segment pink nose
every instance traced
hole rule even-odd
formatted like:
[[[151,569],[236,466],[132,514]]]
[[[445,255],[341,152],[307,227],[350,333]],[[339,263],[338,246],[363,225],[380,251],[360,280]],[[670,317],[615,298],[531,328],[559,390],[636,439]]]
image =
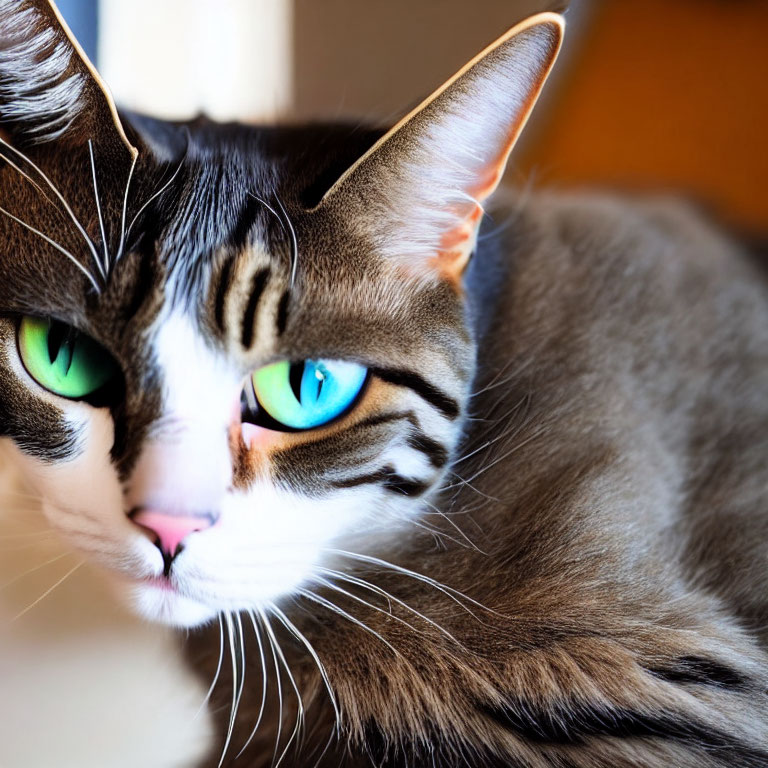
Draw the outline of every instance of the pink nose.
[[[158,546],[164,554],[172,557],[176,555],[183,540],[192,533],[204,530],[214,525],[217,519],[213,514],[197,515],[177,515],[170,513],[142,507],[133,512],[130,516],[133,522],[152,533],[156,536]]]

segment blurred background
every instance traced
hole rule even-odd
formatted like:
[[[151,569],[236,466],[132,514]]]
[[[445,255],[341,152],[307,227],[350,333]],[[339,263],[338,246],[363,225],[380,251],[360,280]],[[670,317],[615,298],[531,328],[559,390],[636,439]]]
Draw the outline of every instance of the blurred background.
[[[379,2],[339,0],[62,0],[59,4],[122,105],[176,119],[204,111],[218,119],[271,120],[363,119],[378,123],[392,123],[513,23],[533,12],[565,6],[564,0],[390,0]],[[569,24],[564,54],[506,181],[532,181],[544,186],[598,185],[679,190],[709,204],[733,223],[755,230],[768,228],[768,154],[764,142],[768,118],[768,44],[768,2],[764,0],[571,0],[566,16]]]
[[[501,33],[530,13],[554,7],[548,0],[99,0],[57,0],[61,10],[121,104],[161,116],[184,119],[203,111],[217,118],[255,121],[346,120],[392,123]],[[695,197],[733,225],[756,232],[768,230],[768,154],[765,135],[768,125],[767,0],[573,0],[567,13],[568,31],[563,56],[508,171],[505,182],[563,187],[590,186],[673,190]],[[81,559],[50,536],[26,488],[14,486],[0,457],[0,612],[14,620],[0,625],[0,736],[0,765],[4,768],[190,766],[205,747],[209,725],[204,715],[194,718],[205,694],[180,665],[177,637],[159,627],[144,625],[116,603],[101,574],[77,565]]]

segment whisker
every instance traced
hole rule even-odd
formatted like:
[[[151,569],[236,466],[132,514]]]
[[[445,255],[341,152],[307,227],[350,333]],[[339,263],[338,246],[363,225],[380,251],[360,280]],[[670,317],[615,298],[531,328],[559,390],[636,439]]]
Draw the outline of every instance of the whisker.
[[[218,662],[215,674],[212,682],[200,706],[193,719],[197,719],[210,699],[211,696],[218,681],[222,666],[224,651],[224,628],[221,613],[219,613],[218,618],[220,633],[220,645]]]
[[[470,539],[468,535],[464,532],[456,522],[452,520],[442,511],[435,505],[425,499],[424,503],[432,510],[429,514],[433,514],[437,515],[444,520],[455,529],[461,538],[465,543],[449,536],[447,538],[462,546],[466,546],[487,557],[488,553],[480,549],[478,545]],[[446,536],[444,533],[435,528],[433,532]]]
[[[278,768],[280,764],[285,757],[292,743],[299,733],[304,719],[304,708],[302,698],[291,670],[289,666],[266,613],[261,609],[257,609],[262,619],[263,624],[273,646],[286,672],[297,699],[297,716],[296,723],[289,739],[278,760],[274,765],[274,768]]]
[[[228,638],[231,662],[232,666],[232,698],[228,728],[224,746],[220,758],[218,765],[221,768],[225,758],[231,739],[234,727],[234,722],[237,703],[237,681],[238,677],[237,656],[235,641],[235,634],[232,614],[226,613],[224,617]]]
[[[280,670],[274,645],[270,634],[268,632],[266,636],[269,642],[276,678],[279,710],[278,708],[278,721],[276,738],[272,761],[273,768],[276,760],[282,733],[283,713],[283,701],[282,680]],[[263,625],[264,619],[264,614],[260,609],[258,612]]]
[[[105,279],[109,271],[109,256],[108,247],[97,183],[95,160],[92,140],[88,138],[88,144],[94,193],[102,241],[103,259],[103,265],[100,265],[97,259],[97,266],[99,266],[102,277]]]
[[[158,191],[151,195],[143,205],[139,209],[132,219],[128,227],[126,234],[125,239],[129,237],[133,227],[136,222],[145,209],[156,199],[163,194],[176,178],[184,164],[187,158],[190,141],[190,136],[188,128],[187,130],[187,142],[184,154],[181,159],[176,169],[170,178]]]
[[[23,153],[1,138],[0,139],[0,145],[8,149],[27,163],[37,172],[64,207],[67,213],[88,247],[95,261],[98,263],[98,254],[92,241],[84,228],[77,218],[74,212],[61,193],[48,176],[28,157]]]
[[[393,613],[371,603],[326,579],[316,576],[312,580],[312,581],[341,594],[377,612],[381,613],[411,629],[415,633],[419,634],[419,630],[411,624]]]
[[[333,708],[335,716],[336,732],[340,731],[341,725],[341,716],[337,701],[329,680],[326,670],[314,648],[304,635],[298,629],[295,625],[275,603],[270,602],[269,606],[271,611],[275,614],[278,619],[295,638],[304,645],[317,667],[323,681]]]
[[[129,193],[134,171],[138,157],[138,153],[133,155],[131,166],[129,172],[123,199],[121,218],[121,234],[115,261],[117,263],[123,254],[123,250],[125,242],[126,230],[125,226],[127,215],[127,205]]]
[[[402,607],[412,613],[425,622],[432,626],[445,636],[460,646],[462,645],[450,632],[434,621],[404,601],[398,598],[382,588],[358,577],[328,568],[317,566],[316,568],[332,576],[372,591]]]
[[[71,551],[68,551],[50,559],[42,563],[22,572],[0,586],[0,591],[4,590],[11,585],[17,582],[26,576],[37,571],[46,566],[54,563],[70,555],[75,554]]]
[[[40,185],[24,170],[5,155],[0,154],[0,158],[14,169],[40,192],[40,193],[54,209],[60,213],[60,211],[54,202],[46,193]]]
[[[422,574],[384,560],[374,556],[334,549],[326,549],[325,551],[354,559],[366,563],[380,566],[415,579],[433,587],[444,594],[459,605],[472,616],[480,620],[461,600],[466,601],[485,611],[498,615],[500,614],[467,595],[455,589]]]
[[[392,651],[397,657],[401,657],[400,652],[388,641],[381,635],[359,619],[353,616],[334,603],[324,598],[309,590],[299,589],[297,593],[339,615],[351,622],[378,639]]]
[[[18,218],[5,209],[0,206],[0,212],[7,216],[28,230],[37,235],[69,259],[88,279],[98,294],[102,291],[94,277],[90,273],[72,254],[39,230]]]
[[[296,233],[286,209],[275,192],[275,199],[279,206],[282,212],[290,233],[292,240],[292,257],[291,280],[291,288],[294,285],[298,263],[298,245]]]
[[[37,605],[46,597],[50,594],[86,562],[84,560],[80,562],[70,570],[52,586],[48,589],[32,603],[11,619],[11,623],[16,621]]]
[[[274,215],[284,232],[287,231],[291,238],[292,247],[291,258],[291,286],[295,284],[295,279],[298,262],[298,244],[295,230],[284,206],[275,192],[275,199],[280,209],[281,213],[279,213],[262,198],[249,191],[248,194],[262,204],[268,211]]]
[[[467,484],[473,481],[497,464],[507,458],[538,437],[548,430],[546,427],[541,427],[524,440],[516,444],[510,449],[499,456],[490,463],[482,467],[469,478],[461,481]]]
[[[256,618],[253,611],[249,610],[248,613],[250,617],[258,644],[261,664],[262,678],[262,698],[258,715],[256,722],[248,738],[235,759],[239,758],[247,748],[256,734],[263,717],[266,706],[267,688],[268,684],[266,662],[261,635]]]

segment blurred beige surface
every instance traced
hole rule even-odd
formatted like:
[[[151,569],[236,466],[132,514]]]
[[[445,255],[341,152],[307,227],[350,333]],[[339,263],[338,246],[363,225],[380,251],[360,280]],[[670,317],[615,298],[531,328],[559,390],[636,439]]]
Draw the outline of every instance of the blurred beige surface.
[[[194,718],[206,693],[183,667],[179,653],[179,642],[168,630],[139,621],[119,605],[101,573],[82,565],[34,606],[34,602],[83,560],[49,531],[36,502],[10,468],[0,440],[0,768],[187,768],[203,753],[211,727],[206,711]]]

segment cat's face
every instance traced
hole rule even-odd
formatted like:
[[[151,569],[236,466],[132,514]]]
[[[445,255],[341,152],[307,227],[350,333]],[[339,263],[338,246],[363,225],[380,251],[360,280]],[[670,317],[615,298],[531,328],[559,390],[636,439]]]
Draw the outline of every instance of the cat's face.
[[[347,556],[395,546],[439,489],[457,445],[472,376],[474,351],[460,277],[474,246],[482,199],[491,191],[557,48],[560,27],[550,15],[506,40],[506,60],[498,48],[362,157],[319,201],[320,194],[375,137],[339,131],[273,131],[198,123],[183,129],[140,120],[117,125],[109,102],[44,4],[31,3],[22,12],[0,5],[0,26],[5,44],[0,55],[0,126],[4,132],[0,233],[0,428],[43,499],[50,523],[91,559],[115,573],[143,615],[178,625],[195,625],[223,611],[258,609],[324,576]],[[60,54],[60,70],[41,75],[39,88],[57,89],[64,103],[56,112],[23,114],[6,100],[26,69],[12,70],[14,59]],[[494,112],[477,122],[461,99],[489,88],[476,69],[486,60],[513,71],[521,82],[501,118]],[[461,139],[468,144],[443,168],[440,145]]]

